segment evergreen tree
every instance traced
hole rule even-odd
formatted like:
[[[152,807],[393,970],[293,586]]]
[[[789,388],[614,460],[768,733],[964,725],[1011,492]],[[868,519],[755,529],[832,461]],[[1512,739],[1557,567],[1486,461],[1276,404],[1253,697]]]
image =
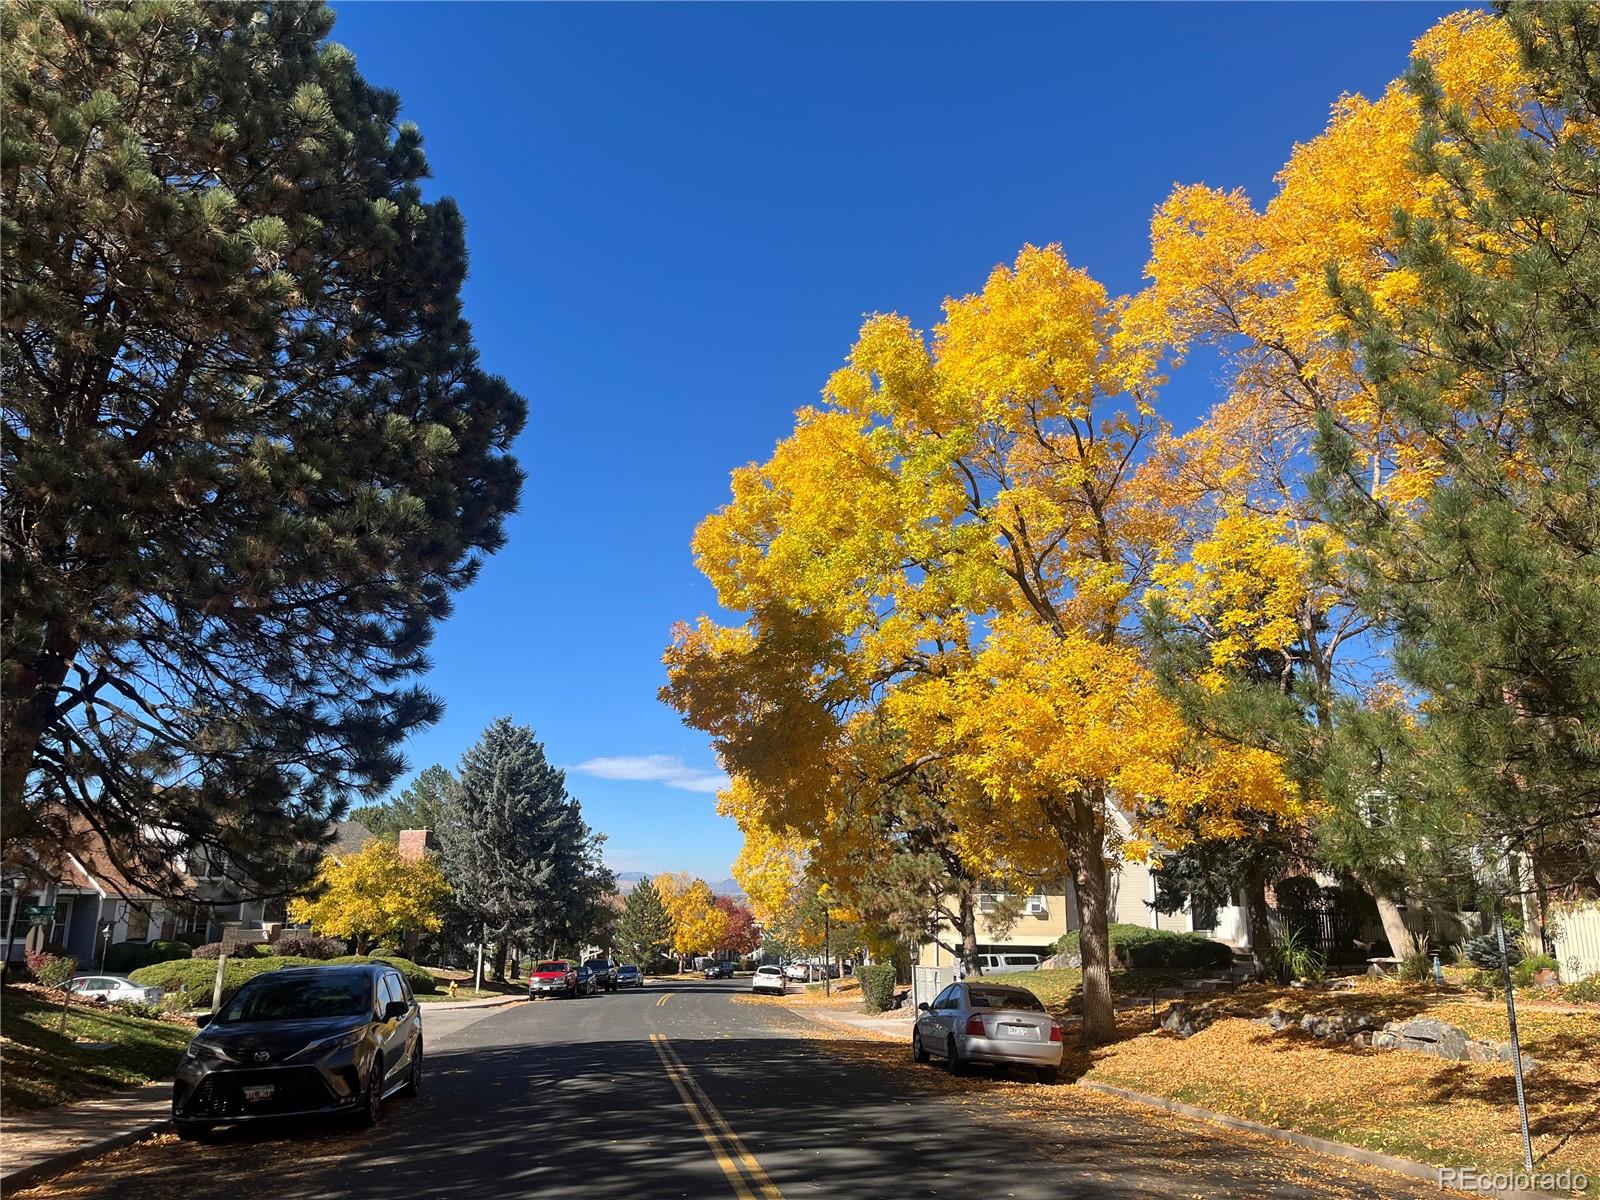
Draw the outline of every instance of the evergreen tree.
[[[615,931],[615,945],[627,956],[643,968],[666,956],[671,947],[673,922],[651,880],[645,876],[626,897]]]
[[[348,51],[327,41],[334,14],[322,4],[123,3],[13,3],[0,8],[4,213],[0,233],[0,392],[4,392],[1,635],[4,645],[0,791],[5,839],[58,848],[73,827],[92,826],[129,881],[171,895],[181,886],[171,865],[203,847],[269,892],[290,889],[313,868],[330,818],[387,788],[403,767],[399,743],[438,718],[440,702],[408,681],[426,669],[430,632],[502,537],[522,476],[508,449],[526,417],[523,399],[480,369],[459,296],[467,265],[462,219],[451,200],[424,201],[421,134],[399,118],[398,95],[366,84]]]
[[[450,802],[449,793],[456,780],[444,766],[434,764],[423,770],[412,783],[397,795],[384,803],[355,807],[349,814],[352,819],[360,822],[373,833],[390,839],[406,829],[422,829],[437,830]]]
[[[510,948],[566,944],[587,935],[597,923],[596,903],[614,883],[599,861],[600,838],[584,823],[578,801],[566,793],[564,773],[551,765],[531,729],[503,717],[494,721],[462,759],[439,832],[441,865],[473,930],[472,942],[482,938],[495,944],[494,972],[503,979]]]
[[[1534,81],[1522,122],[1484,134],[1468,125],[1468,114],[1446,103],[1432,68],[1419,59],[1408,78],[1426,119],[1417,152],[1439,193],[1433,212],[1399,221],[1399,264],[1416,278],[1416,300],[1388,319],[1361,289],[1332,280],[1353,322],[1367,372],[1398,442],[1424,445],[1440,459],[1433,485],[1419,498],[1374,489],[1347,441],[1328,426],[1321,441],[1323,495],[1335,520],[1357,551],[1366,607],[1393,639],[1396,668],[1422,700],[1421,715],[1403,707],[1350,757],[1347,805],[1376,794],[1388,801],[1410,788],[1431,798],[1442,813],[1412,844],[1501,862],[1507,849],[1560,848],[1572,877],[1548,882],[1593,885],[1600,874],[1600,325],[1594,302],[1600,294],[1600,8],[1571,3],[1511,6],[1506,16]]]

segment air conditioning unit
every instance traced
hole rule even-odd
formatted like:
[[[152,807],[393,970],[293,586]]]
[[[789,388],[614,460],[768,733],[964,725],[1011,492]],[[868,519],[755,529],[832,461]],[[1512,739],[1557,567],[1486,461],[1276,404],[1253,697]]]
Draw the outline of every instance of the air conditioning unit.
[[[1044,916],[1047,911],[1046,898],[1042,895],[1032,895],[1027,898],[1024,907],[1024,911],[1027,915],[1036,916]]]
[[[1000,903],[998,894],[980,892],[977,896],[977,910],[981,913],[990,913],[995,911]]]

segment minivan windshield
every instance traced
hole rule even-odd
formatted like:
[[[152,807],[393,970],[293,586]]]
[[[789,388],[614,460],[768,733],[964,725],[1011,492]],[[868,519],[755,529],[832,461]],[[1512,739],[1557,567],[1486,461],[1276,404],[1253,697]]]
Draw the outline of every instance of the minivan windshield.
[[[226,1024],[249,1022],[347,1017],[370,1013],[372,1004],[370,976],[363,972],[330,972],[312,977],[274,977],[275,973],[261,976],[246,983],[216,1017],[217,1023]]]
[[[565,973],[568,969],[568,964],[563,960],[539,962],[534,968],[534,972],[539,974],[558,973]]]

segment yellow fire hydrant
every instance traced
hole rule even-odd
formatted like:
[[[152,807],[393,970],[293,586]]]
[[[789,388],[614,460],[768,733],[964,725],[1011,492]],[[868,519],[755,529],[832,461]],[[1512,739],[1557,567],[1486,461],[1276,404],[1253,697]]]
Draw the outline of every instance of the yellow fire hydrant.
[[[449,984],[449,995],[453,1000],[457,994],[457,988],[458,986],[456,981],[452,980]]]

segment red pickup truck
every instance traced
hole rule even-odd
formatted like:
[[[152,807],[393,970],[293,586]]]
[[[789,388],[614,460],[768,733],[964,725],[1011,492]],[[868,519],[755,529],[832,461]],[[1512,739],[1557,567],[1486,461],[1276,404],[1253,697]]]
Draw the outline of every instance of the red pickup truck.
[[[579,995],[579,973],[575,964],[564,960],[546,960],[535,963],[529,974],[528,983],[529,999],[543,996],[562,995],[570,998]]]

